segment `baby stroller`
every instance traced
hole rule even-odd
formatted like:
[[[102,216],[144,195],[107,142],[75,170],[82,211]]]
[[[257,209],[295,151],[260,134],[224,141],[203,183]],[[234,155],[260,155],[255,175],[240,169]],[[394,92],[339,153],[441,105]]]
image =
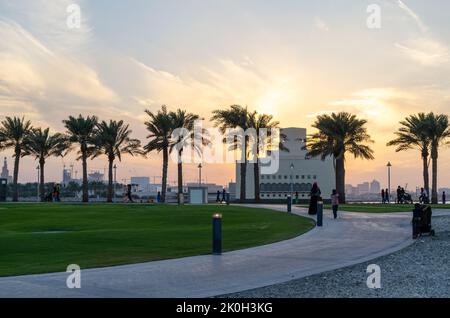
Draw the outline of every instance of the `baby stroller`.
[[[401,203],[404,204],[413,204],[413,200],[411,195],[408,193],[404,193],[401,198]]]
[[[417,239],[417,237],[424,235],[422,234],[427,234],[431,236],[435,236],[435,232],[431,224],[432,214],[432,210],[430,205],[424,205],[416,204],[413,213],[413,221],[412,219],[413,227],[413,239]]]

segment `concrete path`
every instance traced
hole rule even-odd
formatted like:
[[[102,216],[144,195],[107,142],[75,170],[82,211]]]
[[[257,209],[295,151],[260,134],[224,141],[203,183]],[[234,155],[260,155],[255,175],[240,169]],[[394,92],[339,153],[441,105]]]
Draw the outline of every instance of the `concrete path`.
[[[216,296],[275,284],[363,262],[398,250],[411,244],[410,213],[378,214],[354,213],[342,213],[338,220],[331,220],[330,212],[326,210],[323,228],[317,228],[299,237],[278,243],[226,253],[220,256],[207,255],[129,265],[95,269],[81,270],[81,289],[68,289],[66,285],[67,273],[59,273],[0,278],[0,297],[183,297],[192,298]],[[306,210],[299,208],[293,208],[293,212],[300,215],[306,215]],[[283,211],[283,206],[257,206]],[[450,214],[443,211],[436,211],[433,215]]]

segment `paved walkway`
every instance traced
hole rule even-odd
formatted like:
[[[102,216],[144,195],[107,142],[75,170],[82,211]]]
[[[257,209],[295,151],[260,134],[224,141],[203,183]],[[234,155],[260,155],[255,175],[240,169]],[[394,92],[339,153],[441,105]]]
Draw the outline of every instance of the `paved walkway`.
[[[226,253],[220,256],[207,255],[113,267],[81,270],[81,289],[68,289],[66,285],[67,273],[59,273],[0,278],[0,297],[195,297],[206,297],[241,291],[279,283],[362,262],[393,252],[411,244],[410,213],[378,214],[352,213],[342,213],[340,219],[334,221],[330,217],[331,212],[326,211],[323,228],[316,228],[306,234],[290,240],[258,247]],[[299,208],[293,208],[293,212],[300,215],[306,215],[306,210]],[[284,207],[270,205],[264,207],[284,211]],[[434,215],[444,214],[444,211],[436,211]]]

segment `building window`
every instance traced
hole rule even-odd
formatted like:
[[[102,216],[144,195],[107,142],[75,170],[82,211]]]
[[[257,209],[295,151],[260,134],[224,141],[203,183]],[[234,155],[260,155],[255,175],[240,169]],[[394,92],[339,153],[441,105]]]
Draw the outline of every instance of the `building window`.
[[[305,175],[302,175],[302,179],[305,179]]]
[[[277,177],[280,179],[282,179],[282,176],[280,175]]]
[[[284,175],[284,179],[287,179],[288,178],[287,175]]]
[[[308,175],[308,179],[311,179],[311,175]]]
[[[317,180],[317,176],[315,174],[313,177],[314,180]]]
[[[299,179],[299,175],[296,175],[296,179]]]
[[[265,176],[263,175],[261,175],[261,179],[263,180]]]
[[[276,175],[274,175],[273,174],[272,179],[276,179]]]

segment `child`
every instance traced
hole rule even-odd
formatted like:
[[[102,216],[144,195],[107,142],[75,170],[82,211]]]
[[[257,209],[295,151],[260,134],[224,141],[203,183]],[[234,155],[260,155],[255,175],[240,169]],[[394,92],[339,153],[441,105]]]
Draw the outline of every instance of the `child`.
[[[338,195],[337,190],[334,189],[332,192],[331,199],[333,214],[335,220],[337,218],[337,214],[339,203],[339,193]]]

